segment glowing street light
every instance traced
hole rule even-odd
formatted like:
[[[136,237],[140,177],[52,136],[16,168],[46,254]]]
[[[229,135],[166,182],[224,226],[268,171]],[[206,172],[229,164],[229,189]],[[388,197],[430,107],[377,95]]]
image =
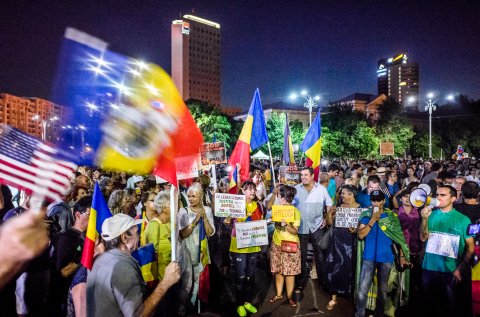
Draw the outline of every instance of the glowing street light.
[[[46,140],[46,132],[47,134],[46,128],[52,123],[60,119],[59,118],[58,116],[49,117],[49,118],[45,120],[41,120],[41,118],[39,114],[35,115],[31,118],[35,121],[38,121],[39,123],[42,127],[42,131],[41,138],[42,140]]]
[[[309,124],[311,127],[312,119],[312,110],[313,108],[317,108],[318,106],[317,102],[321,99],[320,94],[318,94],[314,96],[309,95],[307,89],[306,91],[305,89],[301,91],[300,96],[305,99],[305,103],[302,105],[305,107],[309,110]],[[290,96],[290,100],[294,100],[298,97],[299,97],[297,93],[293,92]],[[329,94],[327,93],[321,93],[324,94]]]

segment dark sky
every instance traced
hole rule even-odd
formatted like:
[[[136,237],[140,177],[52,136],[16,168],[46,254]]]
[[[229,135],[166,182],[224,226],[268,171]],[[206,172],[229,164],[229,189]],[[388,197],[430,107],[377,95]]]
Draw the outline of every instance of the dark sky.
[[[61,42],[65,27],[75,27],[109,42],[111,50],[159,64],[169,72],[171,68],[170,29],[171,21],[194,10],[196,15],[221,24],[222,65],[222,101],[224,105],[248,107],[256,87],[260,88],[263,103],[288,101],[287,97],[292,91],[307,88],[312,93],[327,93],[325,100],[336,100],[354,92],[376,93],[376,64],[378,59],[406,52],[411,61],[418,62],[420,67],[420,90],[423,95],[432,90],[438,94],[461,93],[480,100],[480,1],[360,1],[300,1],[252,1],[212,0],[206,1],[118,0],[12,1],[2,0],[0,6],[0,91],[22,96],[49,98]]]

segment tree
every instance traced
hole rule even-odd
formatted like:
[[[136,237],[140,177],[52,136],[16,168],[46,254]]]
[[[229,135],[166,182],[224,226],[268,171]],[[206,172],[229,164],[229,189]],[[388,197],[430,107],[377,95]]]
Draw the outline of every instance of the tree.
[[[409,147],[410,146],[410,142],[415,134],[412,125],[406,122],[406,120],[397,117],[393,119],[388,122],[384,122],[380,125],[377,125],[378,135],[380,142],[393,142],[395,155],[400,157],[404,155]]]

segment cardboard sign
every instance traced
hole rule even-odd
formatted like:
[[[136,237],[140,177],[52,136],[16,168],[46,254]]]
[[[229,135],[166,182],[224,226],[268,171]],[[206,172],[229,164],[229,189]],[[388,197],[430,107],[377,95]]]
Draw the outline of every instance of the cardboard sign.
[[[287,223],[294,222],[295,212],[295,207],[293,206],[277,205],[273,205],[272,208],[272,221],[275,222],[282,222],[283,218]]]
[[[214,143],[203,143],[201,151],[201,159],[202,165],[221,164],[226,164],[227,162],[226,155],[226,151],[224,142],[216,142]]]
[[[426,252],[429,253],[451,258],[456,259],[458,256],[460,237],[459,235],[437,232],[430,232],[426,248]]]
[[[239,218],[246,217],[246,200],[245,195],[241,195],[221,193],[215,193],[215,216],[220,217],[226,217]]]
[[[175,163],[177,170],[177,179],[179,180],[193,178],[198,177],[198,168],[197,159],[192,162],[190,161],[192,157],[181,157],[179,158],[175,158]],[[178,172],[180,171],[186,171],[184,172]]]
[[[394,143],[392,142],[384,142],[380,143],[380,155],[389,156],[393,156],[394,154]]]
[[[237,248],[243,248],[257,246],[268,245],[268,239],[267,224],[265,220],[258,221],[236,222],[235,224]]]
[[[296,166],[280,166],[279,169],[279,180],[280,184],[283,184],[287,185],[294,186],[300,183],[301,181],[301,173],[297,168]]]
[[[346,208],[338,207],[337,209],[336,207],[335,220],[335,226],[338,228],[348,228],[352,227],[356,228],[358,225],[358,219],[361,213],[367,209],[365,208]]]

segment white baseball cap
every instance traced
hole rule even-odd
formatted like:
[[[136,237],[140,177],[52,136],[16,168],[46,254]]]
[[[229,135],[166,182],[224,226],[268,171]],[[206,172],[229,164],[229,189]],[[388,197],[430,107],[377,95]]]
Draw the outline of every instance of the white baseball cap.
[[[135,219],[123,213],[113,215],[115,216],[108,218],[103,222],[102,227],[102,231],[101,236],[105,241],[109,241],[119,236],[123,233],[127,231],[132,227],[136,225],[141,224],[143,220],[141,219]]]

